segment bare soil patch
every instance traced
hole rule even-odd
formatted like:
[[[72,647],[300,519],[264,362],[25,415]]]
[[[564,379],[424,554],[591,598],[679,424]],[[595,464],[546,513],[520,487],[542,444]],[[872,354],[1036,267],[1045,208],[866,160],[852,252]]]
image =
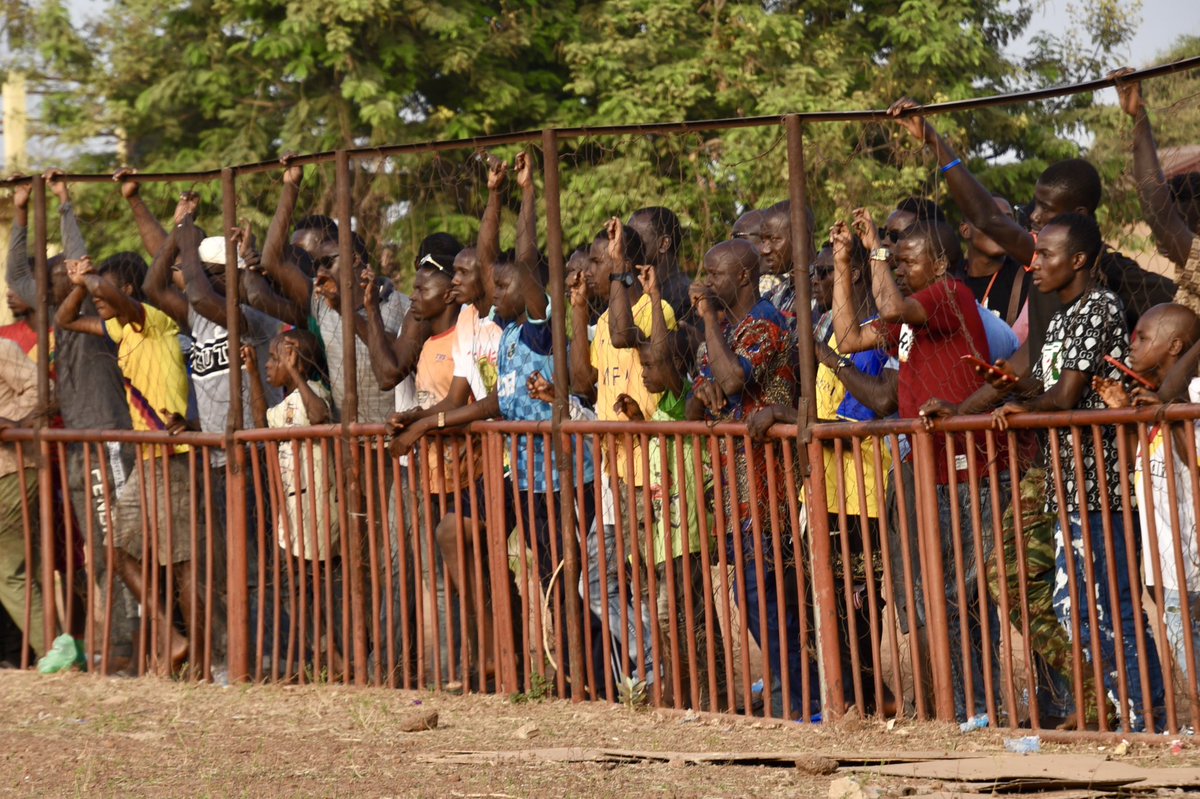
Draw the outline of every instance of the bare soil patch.
[[[899,753],[904,751],[1001,752],[1007,732],[986,730],[964,735],[952,724],[899,722],[889,731],[882,721],[857,719],[818,727],[793,724],[552,700],[514,703],[505,697],[465,696],[366,688],[239,685],[225,688],[153,679],[112,679],[75,673],[45,677],[32,672],[0,671],[0,700],[9,721],[0,737],[0,794],[30,796],[419,796],[460,797],[777,796],[828,797],[830,783],[845,774],[821,774],[822,769],[752,765],[686,765],[680,760],[655,763],[567,763],[501,758],[466,764],[443,759],[457,752],[510,752],[561,747],[677,752],[804,752],[836,759],[850,753]],[[1199,751],[1188,744],[1181,755],[1171,755],[1168,737],[1160,745],[1135,743],[1123,757],[1146,765],[1199,765]],[[919,794],[937,787],[889,777],[868,776],[869,795]],[[1097,743],[1043,744],[1043,751],[1100,754]],[[410,733],[414,717],[437,711],[437,727]]]

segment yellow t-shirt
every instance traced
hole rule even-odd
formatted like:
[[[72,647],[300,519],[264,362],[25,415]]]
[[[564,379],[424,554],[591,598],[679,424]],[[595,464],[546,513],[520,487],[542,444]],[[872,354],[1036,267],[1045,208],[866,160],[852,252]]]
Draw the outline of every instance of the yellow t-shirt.
[[[891,450],[885,445],[881,453],[883,485],[882,492],[877,485],[874,458],[875,438],[863,438],[860,443],[863,468],[863,489],[869,518],[878,518],[880,506],[887,483],[887,478],[891,465]],[[833,370],[823,365],[818,365],[815,388],[818,419],[826,421],[840,420],[837,412],[846,395],[845,387]],[[847,515],[860,515],[860,494],[852,440],[844,440],[843,445],[841,487],[845,497]],[[837,514],[839,510],[838,498],[839,494],[837,466],[838,459],[831,441],[826,443],[824,450],[826,490],[829,513]],[[829,346],[837,352],[836,337],[831,335]]]
[[[596,332],[590,350],[592,363],[598,371],[596,409],[597,418],[602,421],[628,421],[627,417],[614,411],[614,405],[621,394],[627,394],[636,401],[647,419],[651,418],[658,407],[662,395],[646,391],[640,359],[636,348],[618,349],[612,343],[609,326],[609,311],[605,311],[597,321]],[[645,337],[650,335],[652,324],[652,312],[649,295],[643,294],[632,308],[633,321]],[[611,452],[606,449],[605,456],[615,458],[618,477],[626,481],[627,457],[623,443],[619,436]],[[633,484],[639,486],[645,483],[641,461],[640,447],[636,440],[633,453],[634,471]],[[674,330],[676,326],[674,312],[664,299],[661,304],[668,329]]]
[[[118,364],[123,376],[133,429],[140,431],[163,431],[166,427],[163,409],[168,417],[175,412],[186,417],[188,409],[188,378],[179,339],[179,329],[175,321],[161,310],[143,303],[145,318],[140,329],[131,324],[122,325],[115,317],[105,321],[107,336],[118,345]],[[181,444],[173,446],[172,453],[188,452],[189,446]],[[152,447],[144,450],[144,457],[153,456]]]

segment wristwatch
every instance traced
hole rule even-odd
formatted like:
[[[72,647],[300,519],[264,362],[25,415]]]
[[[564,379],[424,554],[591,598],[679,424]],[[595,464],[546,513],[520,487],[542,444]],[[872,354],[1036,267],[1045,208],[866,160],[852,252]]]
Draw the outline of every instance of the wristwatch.
[[[632,287],[637,279],[633,272],[625,272],[621,273],[612,273],[609,277],[610,282],[617,282],[622,284],[627,289]]]
[[[885,262],[889,260],[891,256],[891,253],[889,249],[884,247],[880,247],[871,251],[869,258],[873,261]]]

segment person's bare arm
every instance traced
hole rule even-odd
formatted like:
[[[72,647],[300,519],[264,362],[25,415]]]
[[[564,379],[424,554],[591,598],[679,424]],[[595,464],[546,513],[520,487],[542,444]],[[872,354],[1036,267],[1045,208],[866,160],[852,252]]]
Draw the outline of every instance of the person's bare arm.
[[[533,177],[533,159],[527,152],[523,151],[517,154],[515,166],[516,180],[522,192],[522,196],[518,218],[515,249],[517,262],[531,268],[537,265],[539,258],[537,242],[537,224],[535,187]]]
[[[1020,402],[1009,403],[998,408],[994,413],[997,426],[1001,429],[1008,429],[1007,416],[1013,413],[1069,410],[1077,407],[1084,394],[1091,385],[1092,377],[1086,373],[1068,369],[1062,371],[1059,379],[1049,390]]]
[[[498,258],[500,250],[499,241],[500,237],[501,193],[508,167],[506,163],[489,155],[489,170],[487,178],[488,198],[481,221],[477,246],[477,257],[481,271],[490,276],[492,268]]]
[[[291,153],[280,160],[284,167],[283,184],[275,213],[266,235],[261,256],[261,267],[276,283],[285,297],[307,312],[311,302],[312,283],[299,267],[285,263],[284,255],[304,169],[290,163],[292,157]]]
[[[143,246],[148,253],[158,253],[167,239],[167,232],[153,214],[140,196],[140,185],[134,177],[136,170],[129,168],[122,168],[113,173],[113,181],[119,184],[119,190],[131,209]]]
[[[288,340],[282,352],[285,367],[292,381],[296,385],[310,425],[318,425],[328,423],[330,416],[330,410],[328,405],[310,386],[306,377],[302,372],[299,353],[293,343]]]
[[[1159,162],[1153,131],[1142,97],[1140,81],[1117,82],[1117,89],[1122,110],[1134,120],[1133,137],[1133,157],[1134,175],[1143,214],[1159,244],[1174,263],[1182,267],[1187,262],[1195,236],[1172,199]],[[1109,77],[1117,77],[1133,70],[1118,70]]]
[[[186,296],[176,288],[171,279],[171,268],[178,254],[178,248],[174,229],[155,256],[143,284],[143,290],[148,300],[177,322],[181,329],[188,329],[188,302]]]
[[[598,372],[591,360],[591,349],[587,330],[589,321],[588,292],[581,273],[575,272],[568,287],[571,306],[572,331],[571,344],[568,349],[569,375],[571,393],[592,401],[596,396]]]
[[[746,371],[742,361],[733,351],[723,334],[716,307],[716,300],[707,286],[700,281],[692,282],[689,290],[698,315],[704,321],[704,332],[710,367],[714,382],[726,397],[738,395],[744,389],[747,378]]]
[[[80,315],[83,303],[88,294],[88,289],[82,284],[75,284],[66,298],[57,308],[54,321],[58,328],[75,332],[84,333],[101,337],[105,336],[104,322],[98,315]]]
[[[241,357],[250,397],[251,413],[252,420],[256,428],[268,428],[267,413],[267,405],[260,371],[257,364],[257,354],[254,347],[248,344],[241,347]]]
[[[399,337],[386,331],[381,312],[378,285],[371,270],[363,270],[361,276],[364,292],[364,308],[366,335],[370,364],[380,389],[386,391],[393,388],[415,371],[423,344],[428,335],[428,325],[415,317],[411,307],[404,320]]]
[[[402,453],[411,450],[414,444],[425,434],[437,428],[437,423],[440,413],[444,413],[443,421],[446,428],[456,427],[499,416],[500,408],[497,394],[491,393],[481,401],[442,412],[437,412],[425,416],[403,428],[401,433],[393,440],[393,453]]]
[[[839,220],[832,228],[830,234],[834,258],[833,311],[833,325],[839,350],[843,353],[852,353],[877,348],[884,343],[877,325],[864,326],[860,325],[854,305],[851,255],[852,235],[847,225]]]
[[[629,289],[618,281],[610,280],[608,290],[609,298],[608,319],[610,338],[614,347],[620,349],[634,348],[645,340],[634,320]],[[635,266],[628,263],[625,257],[624,240],[624,227],[620,219],[613,217],[606,224],[609,237],[607,257],[611,263],[611,275],[616,276],[628,272]]]
[[[889,416],[898,409],[898,372],[894,369],[884,369],[878,376],[865,374],[848,358],[842,357],[825,343],[818,341],[815,345],[817,359],[820,363],[833,370],[836,376],[845,387],[848,393],[881,418]]]
[[[201,262],[198,249],[201,240],[199,232],[189,214],[174,230],[175,241],[179,249],[180,259],[180,268],[184,277],[186,298],[191,307],[200,315],[224,328],[229,327],[226,300],[214,290]],[[236,266],[226,266],[228,279],[237,279]]]
[[[920,108],[919,104],[908,98],[902,98],[892,105],[888,112],[898,123],[923,145],[932,149],[941,168],[957,161],[961,162],[944,173],[946,183],[955,202],[967,220],[998,244],[1021,264],[1028,264],[1032,262],[1034,245],[1033,236],[1012,219],[999,211],[991,194],[970,172],[953,149],[922,115],[899,116],[905,111]]]
[[[678,362],[674,355],[677,347],[685,345],[674,340],[667,323],[656,268],[652,265],[643,265],[638,267],[639,279],[650,301],[651,319],[650,347],[662,360],[662,375],[667,389],[677,395],[683,390],[685,377],[676,366]]]
[[[275,291],[265,276],[253,270],[247,269],[239,272],[241,280],[241,294],[248,305],[272,317],[295,327],[306,328],[308,315],[306,308],[301,308],[287,298]]]

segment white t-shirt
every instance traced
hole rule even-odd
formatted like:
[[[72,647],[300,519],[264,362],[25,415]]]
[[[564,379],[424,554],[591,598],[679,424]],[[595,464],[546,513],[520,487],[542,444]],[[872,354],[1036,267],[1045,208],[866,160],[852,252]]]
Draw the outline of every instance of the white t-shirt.
[[[1149,531],[1150,503],[1145,493],[1145,464],[1149,462],[1154,522],[1158,546],[1162,588],[1180,591],[1175,544],[1175,529],[1169,497],[1164,443],[1165,427],[1155,426],[1149,439],[1149,456],[1140,451],[1133,479],[1140,517],[1144,578],[1147,585],[1156,584]],[[1193,487],[1183,451],[1176,441],[1172,441],[1173,469],[1178,519],[1177,533],[1184,559],[1184,575],[1189,591],[1200,591],[1200,553],[1197,549],[1196,523]],[[1194,378],[1189,385],[1189,401],[1200,402],[1200,378]],[[1197,449],[1200,450],[1200,421],[1193,424],[1193,434],[1197,436]]]
[[[461,377],[468,380],[475,401],[481,400],[496,388],[498,352],[502,328],[491,316],[481,317],[474,304],[465,304],[460,310],[455,329],[455,340],[452,352],[454,363],[454,377]]]

